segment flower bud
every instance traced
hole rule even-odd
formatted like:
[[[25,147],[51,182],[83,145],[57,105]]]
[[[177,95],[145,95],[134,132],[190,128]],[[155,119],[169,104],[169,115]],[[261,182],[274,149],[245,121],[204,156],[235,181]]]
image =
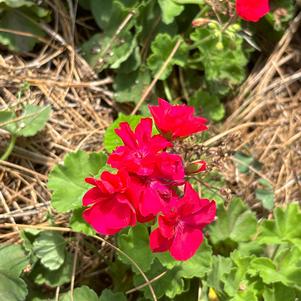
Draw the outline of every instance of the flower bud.
[[[192,21],[192,26],[195,27],[200,27],[209,23],[210,23],[211,20],[206,18],[198,18]]]
[[[222,42],[218,42],[216,45],[217,50],[223,50],[224,48],[223,43]]]
[[[198,160],[190,163],[185,167],[185,174],[188,175],[196,174],[202,172],[206,170],[206,162],[202,160]]]

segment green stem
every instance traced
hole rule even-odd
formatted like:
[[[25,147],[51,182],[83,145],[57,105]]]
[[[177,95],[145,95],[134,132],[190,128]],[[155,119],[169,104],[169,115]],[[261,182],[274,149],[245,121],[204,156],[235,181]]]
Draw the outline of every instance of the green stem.
[[[16,140],[17,136],[16,135],[12,135],[11,138],[10,142],[5,152],[1,157],[0,160],[7,160],[11,153],[15,145]]]
[[[271,257],[272,260],[274,260],[278,252],[280,245],[277,245],[275,248]]]
[[[170,102],[172,101],[172,97],[171,92],[168,86],[168,84],[166,80],[163,80],[163,85],[165,94],[167,98],[167,100],[171,101]]]
[[[188,50],[192,50],[196,48],[199,48],[202,43],[206,42],[211,39],[213,38],[210,36],[208,36],[203,39],[196,42],[195,43],[188,46],[187,45]]]
[[[204,5],[204,0],[174,0],[172,1],[178,4],[183,4],[181,5],[189,4]]]

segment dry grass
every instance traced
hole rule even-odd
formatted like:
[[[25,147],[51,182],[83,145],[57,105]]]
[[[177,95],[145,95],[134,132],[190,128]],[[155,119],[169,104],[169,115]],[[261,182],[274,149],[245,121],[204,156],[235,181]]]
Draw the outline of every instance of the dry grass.
[[[76,52],[69,37],[72,30],[72,16],[69,16],[60,2],[56,1],[56,22],[59,29],[55,32],[49,28],[41,25],[48,35],[43,41],[44,45],[38,54],[22,57],[15,55],[0,56],[0,109],[13,108],[17,110],[21,103],[50,104],[53,111],[51,117],[44,130],[32,138],[19,138],[13,152],[8,161],[0,161],[0,189],[1,193],[0,216],[0,224],[8,221],[20,223],[34,224],[43,222],[50,203],[50,193],[47,188],[47,174],[56,163],[60,162],[66,153],[79,149],[91,151],[99,151],[102,147],[102,137],[105,129],[111,121],[111,113],[112,95],[107,86],[113,81],[108,77],[99,79],[92,69]],[[9,134],[1,129],[0,151],[3,152],[9,140]],[[1,237],[4,240],[17,238],[11,233],[1,230]],[[64,223],[64,217],[57,216],[58,225]],[[30,88],[24,88],[25,82]],[[17,33],[22,35],[27,33]]]
[[[251,175],[243,176],[236,174],[233,160],[229,161],[224,172],[234,191],[254,206],[260,206],[254,196],[254,192],[258,176],[266,178],[272,185],[275,193],[277,204],[301,200],[301,62],[301,54],[299,45],[301,41],[300,29],[301,13],[296,17],[267,61],[257,66],[241,88],[237,96],[229,105],[230,115],[220,129],[222,133],[238,127],[240,138],[232,141],[230,147],[234,150],[244,151],[262,163],[259,175],[251,171]]]

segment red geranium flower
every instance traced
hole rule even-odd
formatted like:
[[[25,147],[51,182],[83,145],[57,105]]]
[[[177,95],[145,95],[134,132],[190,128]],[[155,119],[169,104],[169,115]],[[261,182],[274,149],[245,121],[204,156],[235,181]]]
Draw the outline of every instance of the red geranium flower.
[[[208,129],[205,123],[208,121],[202,117],[198,117],[194,116],[195,111],[192,106],[182,105],[171,105],[166,101],[160,98],[158,100],[159,106],[154,106],[150,105],[149,109],[154,119],[156,125],[161,134],[171,140],[180,137],[186,137],[198,132],[203,131]]]
[[[140,121],[135,130],[135,132],[132,131],[128,123],[124,122],[120,124],[120,128],[115,130],[118,136],[122,139],[124,146],[120,146],[108,157],[108,163],[113,167],[119,169],[121,168],[127,170],[128,172],[143,176],[150,175],[154,170],[155,156],[164,149],[173,145],[160,135],[152,136],[152,118],[145,118]]]
[[[175,194],[173,187],[177,185],[182,185],[184,182],[184,176],[185,176],[183,163],[182,159],[179,155],[163,152],[154,157],[154,170],[153,174],[144,177],[140,176],[132,176],[132,185],[134,193],[138,196],[136,209],[143,217],[147,217],[151,219],[155,217],[155,215],[162,211],[168,204],[171,199]]]
[[[202,229],[214,220],[216,213],[216,205],[214,201],[210,201],[206,199],[200,199],[197,192],[193,190],[192,185],[186,182],[185,187],[184,196],[180,199],[174,198],[165,209],[162,215],[159,216],[158,221],[159,227],[152,232],[150,236],[150,245],[153,252],[161,252],[169,250],[172,256],[177,260],[186,260],[192,257],[196,252],[203,240],[203,236]]]
[[[269,0],[236,0],[236,10],[238,15],[243,19],[249,21],[256,22],[266,14],[270,11],[269,2]]]
[[[105,235],[111,235],[116,233],[127,226],[132,226],[136,224],[136,213],[131,201],[131,196],[128,190],[130,183],[130,179],[126,172],[118,171],[117,175],[109,172],[102,172],[100,180],[92,178],[86,178],[86,182],[94,186],[94,187],[87,191],[83,198],[83,206],[87,206],[92,204],[93,205],[83,212],[83,218],[98,232]]]

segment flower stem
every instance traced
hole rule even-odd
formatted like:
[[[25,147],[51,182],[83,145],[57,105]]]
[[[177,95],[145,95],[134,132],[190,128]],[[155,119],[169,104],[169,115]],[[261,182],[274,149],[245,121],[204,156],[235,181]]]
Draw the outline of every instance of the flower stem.
[[[12,135],[11,138],[10,142],[4,153],[1,157],[0,160],[7,160],[11,153],[15,145],[16,140],[17,136],[16,135]]]

